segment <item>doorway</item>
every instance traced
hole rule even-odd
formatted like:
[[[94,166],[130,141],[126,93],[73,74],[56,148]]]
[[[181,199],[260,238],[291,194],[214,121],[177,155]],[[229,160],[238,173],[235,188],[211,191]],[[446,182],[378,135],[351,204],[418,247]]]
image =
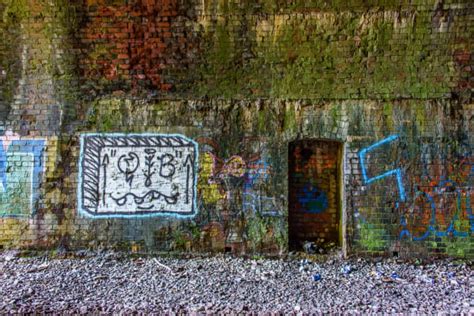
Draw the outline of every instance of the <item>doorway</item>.
[[[341,176],[341,169],[342,143],[336,141],[322,140],[300,140],[289,143],[289,174],[288,178],[289,196],[289,210],[288,214],[289,228],[289,250],[300,250],[306,241],[313,242],[322,248],[332,244],[338,247],[341,243]]]

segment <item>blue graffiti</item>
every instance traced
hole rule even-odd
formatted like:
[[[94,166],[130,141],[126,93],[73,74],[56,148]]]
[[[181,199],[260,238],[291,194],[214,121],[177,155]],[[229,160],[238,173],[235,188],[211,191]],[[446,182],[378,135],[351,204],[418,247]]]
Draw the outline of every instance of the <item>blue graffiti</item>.
[[[29,139],[17,139],[9,141],[7,145],[5,140],[0,138],[0,192],[2,208],[0,211],[0,216],[7,217],[22,217],[35,214],[35,203],[39,196],[38,191],[43,169],[43,154],[46,141],[37,139],[33,140]],[[15,195],[23,195],[19,200],[14,198]],[[27,200],[28,204],[22,204]]]
[[[422,196],[427,199],[430,205],[431,211],[430,222],[428,227],[422,236],[412,236],[411,232],[407,229],[407,221],[405,217],[402,217],[401,222],[401,226],[405,228],[400,232],[400,239],[404,236],[411,237],[414,241],[418,241],[426,239],[431,233],[435,231],[435,221],[436,209],[434,200],[430,195],[420,191],[421,192],[417,192],[415,196],[415,201],[418,197]]]
[[[402,214],[401,221],[402,230],[399,235],[400,238],[406,237],[410,238],[414,241],[422,241],[432,235],[439,237],[451,236],[456,237],[465,237],[469,236],[469,232],[465,231],[459,231],[455,225],[459,218],[459,213],[462,209],[462,193],[454,181],[448,180],[444,180],[436,187],[435,194],[443,194],[446,192],[451,192],[456,194],[456,212],[451,219],[446,229],[440,229],[436,219],[437,209],[435,201],[433,196],[423,191],[419,191],[415,193],[414,200],[421,198],[429,205],[430,211],[430,217],[429,222],[425,230],[420,235],[415,235],[409,230],[406,216]],[[398,135],[393,135],[360,151],[359,155],[363,179],[366,185],[389,176],[395,176],[397,180],[400,200],[395,203],[398,210],[400,202],[406,201],[406,197],[402,179],[402,173],[400,168],[391,170],[374,177],[367,176],[366,155],[370,152],[379,147],[392,142],[398,139]],[[470,233],[474,232],[474,217],[471,204],[471,198],[469,193],[471,189],[466,195],[465,200],[465,208],[470,227]],[[474,176],[474,164],[470,168],[470,172],[468,180],[469,187],[470,187]],[[417,214],[412,214],[413,218],[416,218]]]
[[[364,149],[359,152],[360,163],[363,177],[365,184],[369,184],[378,180],[391,176],[395,175],[396,177],[401,201],[405,201],[406,199],[405,191],[402,178],[402,173],[400,168],[390,170],[382,174],[378,175],[374,177],[370,177],[367,175],[366,160],[366,155],[370,152],[383,145],[388,144],[398,139],[400,137],[397,135],[393,135],[380,141]]]
[[[274,198],[272,197],[265,196],[255,190],[255,186],[260,182],[264,182],[268,177],[270,173],[270,166],[264,158],[248,164],[248,170],[245,175],[245,180],[243,190],[243,211],[246,212],[250,210],[254,214],[259,213],[264,216],[278,216],[279,212],[274,205]]]
[[[328,207],[328,201],[326,193],[318,188],[309,184],[303,188],[303,194],[297,198],[299,202],[303,208],[305,213],[319,214],[324,212]]]
[[[437,211],[435,202],[432,196],[422,191],[418,191],[415,196],[415,200],[421,196],[427,200],[430,206],[431,212],[429,225],[425,231],[421,236],[415,236],[408,230],[406,217],[402,215],[401,224],[403,228],[400,234],[400,238],[405,237],[411,238],[415,241],[420,241],[424,240],[432,234],[433,234],[437,237],[444,237],[450,235],[457,237],[467,237],[469,232],[461,232],[456,230],[455,226],[455,221],[459,219],[458,212],[454,215],[448,227],[444,232],[437,229],[436,216]],[[451,187],[456,189],[454,191],[456,194],[456,206],[457,210],[461,210],[461,192],[453,181],[449,180],[446,180],[441,182],[437,189],[437,194],[442,194],[441,188]],[[466,195],[466,209],[470,225],[471,232],[474,232],[474,218],[470,204],[470,196]]]
[[[457,187],[456,183],[450,180],[446,180],[441,182],[437,188],[437,193],[442,195],[442,188],[446,188],[448,187],[455,188],[454,192],[456,193],[456,209],[461,210],[462,197],[461,191]],[[445,232],[437,231],[436,234],[439,237],[446,236],[451,233],[454,237],[467,237],[469,233],[465,232],[457,232],[454,226],[455,221],[459,219],[457,211],[456,213],[451,221],[449,226]],[[471,232],[474,228],[472,221],[472,214],[470,208],[470,198],[468,194],[466,198],[467,207],[467,211],[468,217],[471,222]]]
[[[267,162],[266,159],[260,159],[256,161],[249,163],[248,166],[249,171],[245,174],[245,178],[244,189],[250,189],[254,186],[256,182],[260,181],[264,181],[268,178],[270,171],[270,166]]]
[[[264,216],[278,216],[279,212],[274,207],[274,198],[259,195],[246,192],[244,194],[244,198],[243,207],[245,211],[249,209],[255,214],[259,213]]]

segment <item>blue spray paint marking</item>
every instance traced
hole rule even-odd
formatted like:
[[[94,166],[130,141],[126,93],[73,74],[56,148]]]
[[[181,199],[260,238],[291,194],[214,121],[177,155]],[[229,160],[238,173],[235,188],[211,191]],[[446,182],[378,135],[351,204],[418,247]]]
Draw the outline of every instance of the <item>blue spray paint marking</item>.
[[[390,170],[380,175],[373,177],[368,178],[367,171],[365,160],[366,160],[366,155],[370,152],[383,145],[388,144],[398,139],[400,137],[397,135],[393,135],[376,143],[366,148],[361,150],[359,153],[360,162],[361,166],[362,174],[365,184],[369,184],[375,181],[391,176],[396,176],[398,187],[399,192],[401,201],[405,201],[406,199],[405,191],[402,178],[402,173],[400,168]]]
[[[257,181],[261,180],[264,181],[268,178],[270,170],[270,166],[267,162],[266,159],[260,159],[260,160],[248,164],[248,169],[250,170],[246,173],[245,177],[244,189],[251,189]]]
[[[254,213],[252,214],[257,214],[258,212],[262,215],[267,216],[278,216],[279,212],[273,209],[274,198],[269,197],[261,196],[257,194],[247,193],[244,194],[244,198],[243,207],[245,212],[249,209]]]
[[[318,214],[323,213],[328,207],[328,201],[327,196],[325,192],[310,184],[307,184],[303,189],[303,195],[299,196],[298,199],[299,203],[301,204],[303,208],[305,213]]]
[[[420,241],[424,240],[431,235],[431,233],[438,237],[444,237],[451,234],[455,237],[466,237],[470,234],[467,232],[460,232],[456,230],[454,224],[458,217],[458,213],[455,214],[451,220],[450,224],[445,231],[439,231],[436,227],[436,213],[437,211],[435,202],[433,197],[425,192],[420,191],[415,194],[415,201],[420,195],[427,199],[430,205],[431,211],[430,223],[424,234],[420,236],[413,236],[407,227],[407,221],[404,215],[401,219],[401,224],[403,228],[400,234],[400,238],[406,236],[413,239],[413,241]],[[441,182],[437,189],[437,194],[442,194],[441,189],[448,186],[448,185],[456,188],[455,191],[457,197],[456,200],[456,206],[458,211],[461,210],[461,192],[453,181],[449,180],[446,180]],[[470,205],[470,198],[468,194],[466,198],[466,209],[470,224],[470,228],[471,232],[474,231],[474,219]]]
[[[400,238],[404,236],[411,237],[414,241],[418,241],[426,239],[431,233],[431,232],[435,232],[435,221],[436,209],[434,199],[428,194],[424,192],[421,191],[417,192],[415,196],[415,200],[420,196],[422,196],[427,199],[430,205],[431,211],[430,222],[428,227],[422,236],[412,236],[411,232],[408,230],[407,226],[407,222],[405,217],[402,217],[401,223],[404,228],[400,233]]]
[[[245,175],[245,180],[243,190],[243,211],[246,212],[250,209],[256,215],[258,211],[261,215],[268,216],[279,216],[279,211],[274,206],[274,198],[262,195],[254,190],[255,185],[260,181],[264,182],[268,178],[270,170],[270,166],[264,158],[249,164],[248,167],[249,171]]]
[[[43,168],[43,154],[46,141],[37,139],[33,140],[28,139],[18,140],[13,140],[5,151],[3,144],[4,140],[0,139],[0,190],[1,198],[4,209],[0,210],[0,216],[5,217],[23,217],[35,214],[35,203],[39,196],[38,188],[40,184]],[[22,197],[28,199],[28,206],[23,207],[17,200],[10,202],[12,194],[25,194],[24,188],[28,185],[29,196]],[[23,157],[29,157],[29,161]]]
[[[447,187],[454,187],[457,196],[456,201],[457,211],[445,231],[439,231],[436,226],[436,205],[432,196],[424,192],[420,191],[415,194],[415,199],[421,196],[428,201],[431,211],[430,222],[424,233],[420,236],[414,236],[408,229],[406,216],[401,216],[401,223],[402,229],[399,236],[401,238],[406,236],[414,241],[420,241],[424,240],[432,234],[438,237],[444,237],[450,235],[457,237],[465,237],[469,236],[469,232],[461,232],[456,230],[455,226],[455,222],[459,217],[458,213],[461,209],[462,199],[462,192],[457,188],[456,183],[450,180],[445,180],[440,183],[436,189],[436,194],[443,194],[441,189]],[[399,138],[398,135],[393,135],[368,147],[360,151],[359,155],[363,179],[366,184],[394,175],[396,177],[401,201],[406,201],[405,190],[403,184],[401,168],[388,171],[380,175],[373,177],[368,177],[365,159],[368,153],[379,147],[394,141]],[[472,212],[470,194],[466,195],[466,210],[470,225],[470,231],[474,233],[474,216]],[[472,165],[468,181],[470,188],[474,175],[474,165]],[[399,201],[396,201],[396,208],[399,209]]]
[[[437,230],[436,235],[440,237],[447,236],[451,232],[453,236],[458,237],[467,237],[468,233],[466,232],[457,232],[454,226],[454,222],[458,219],[458,213],[456,212],[449,226],[445,232],[438,231]],[[457,197],[456,200],[456,206],[458,211],[461,210],[461,191],[457,188],[456,183],[450,180],[446,180],[441,182],[437,188],[437,192],[438,194],[442,194],[441,189],[450,186],[456,188],[455,191]],[[469,219],[472,216],[469,216],[470,210],[466,210],[469,212],[468,214]]]

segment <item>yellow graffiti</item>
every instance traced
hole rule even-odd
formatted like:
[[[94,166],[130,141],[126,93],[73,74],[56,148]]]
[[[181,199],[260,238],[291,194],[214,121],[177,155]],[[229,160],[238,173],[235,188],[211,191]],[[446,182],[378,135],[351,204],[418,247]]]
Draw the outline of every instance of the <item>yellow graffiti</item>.
[[[200,155],[199,164],[200,168],[198,184],[198,190],[202,198],[205,203],[212,204],[216,203],[221,200],[225,199],[225,194],[219,190],[219,187],[217,183],[213,182],[213,178],[215,174],[216,165],[216,161],[215,156],[211,153],[206,152]]]
[[[237,177],[242,177],[245,173],[246,168],[246,164],[242,157],[238,156],[233,156],[227,160],[225,164],[224,173]]]

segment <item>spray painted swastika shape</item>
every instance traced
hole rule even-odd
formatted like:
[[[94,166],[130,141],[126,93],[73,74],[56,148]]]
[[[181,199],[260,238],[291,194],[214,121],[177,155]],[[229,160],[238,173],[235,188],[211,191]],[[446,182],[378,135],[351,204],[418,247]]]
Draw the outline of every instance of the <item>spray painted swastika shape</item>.
[[[369,177],[367,173],[366,158],[367,154],[384,145],[392,142],[398,139],[400,137],[397,135],[392,135],[368,147],[363,149],[359,152],[359,156],[362,174],[365,184],[369,184],[387,177],[394,176],[396,177],[397,181],[400,198],[401,201],[405,201],[406,199],[405,191],[402,179],[402,173],[400,168],[390,170],[382,174],[373,177]]]

